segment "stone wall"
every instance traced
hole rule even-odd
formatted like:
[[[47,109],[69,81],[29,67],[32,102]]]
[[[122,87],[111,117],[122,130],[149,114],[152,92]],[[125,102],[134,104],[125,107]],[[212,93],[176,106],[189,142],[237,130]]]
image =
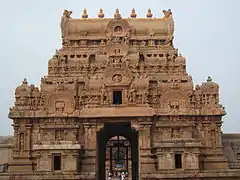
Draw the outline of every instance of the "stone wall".
[[[11,136],[1,136],[0,139],[0,172],[2,172],[4,166],[3,165],[3,164],[11,162],[10,161],[11,153],[13,141],[13,137]]]
[[[223,134],[222,137],[222,141],[224,149],[224,153],[225,157],[227,157],[229,165],[229,167],[233,169],[238,168],[240,169],[240,133],[235,133],[237,134],[231,133],[233,134]],[[10,163],[10,159],[12,146],[13,142],[13,137],[11,136],[1,136],[0,139],[0,165],[6,163]]]
[[[11,155],[11,149],[13,141],[13,137],[11,136],[3,136],[1,137],[0,138],[0,164],[8,163]]]
[[[230,168],[235,169],[239,169],[240,167],[240,134],[223,134],[223,141],[224,153],[228,160],[229,166]]]

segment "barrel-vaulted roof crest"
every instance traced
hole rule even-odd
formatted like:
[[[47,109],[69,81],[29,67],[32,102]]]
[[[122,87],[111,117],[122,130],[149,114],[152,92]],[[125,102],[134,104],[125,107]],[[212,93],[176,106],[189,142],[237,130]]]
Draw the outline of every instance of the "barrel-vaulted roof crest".
[[[158,36],[167,41],[167,43],[171,43],[173,39],[174,27],[174,23],[171,10],[163,10],[164,17],[158,18],[152,18],[152,13],[150,9],[147,10],[146,18],[137,18],[137,12],[133,8],[129,18],[123,18],[120,13],[119,9],[116,9],[113,18],[105,18],[103,11],[101,8],[98,14],[98,17],[94,18],[88,18],[87,10],[85,8],[83,11],[82,18],[71,18],[72,11],[64,10],[61,20],[61,28],[63,43],[64,44],[70,40],[80,39],[84,37],[98,36],[99,38],[108,35],[104,33],[109,33],[109,27],[111,27],[113,32],[117,29],[119,33],[122,27],[123,29],[121,30],[131,29],[135,36],[142,35],[146,36],[150,36],[154,34],[156,37]],[[119,23],[124,26],[118,26]],[[116,27],[113,27],[115,23]]]

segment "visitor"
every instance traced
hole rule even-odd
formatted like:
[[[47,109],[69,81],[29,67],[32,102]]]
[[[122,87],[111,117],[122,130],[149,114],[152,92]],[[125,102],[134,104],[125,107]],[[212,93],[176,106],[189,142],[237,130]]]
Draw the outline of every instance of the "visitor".
[[[118,171],[117,175],[121,180],[121,173],[119,172]]]
[[[108,180],[111,180],[112,178],[112,173],[110,171],[108,174]]]
[[[125,173],[123,171],[120,176],[120,180],[124,180],[125,178]]]
[[[125,172],[125,176],[127,180],[128,178],[128,172]]]

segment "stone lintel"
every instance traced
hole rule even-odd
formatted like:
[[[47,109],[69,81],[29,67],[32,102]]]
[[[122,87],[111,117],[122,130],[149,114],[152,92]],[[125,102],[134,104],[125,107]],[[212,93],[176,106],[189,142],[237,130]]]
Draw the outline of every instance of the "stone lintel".
[[[111,107],[107,108],[86,108],[80,111],[80,117],[118,117],[127,117],[149,116],[153,116],[154,114],[154,109],[149,107]]]
[[[60,144],[56,145],[56,144],[54,145],[33,145],[33,150],[49,150],[64,149],[69,149],[67,150],[73,149],[71,150],[78,149],[82,149],[81,145],[79,144]]]
[[[154,147],[159,148],[164,148],[162,147],[167,148],[195,148],[200,147],[203,145],[199,142],[186,142],[178,141],[174,141],[172,142],[161,142],[153,143],[154,145]]]
[[[193,127],[195,126],[194,122],[182,121],[178,121],[172,122],[174,121],[170,121],[162,122],[164,121],[159,121],[156,123],[156,127],[180,127],[178,126],[183,127]]]
[[[72,145],[76,144],[79,144],[79,142],[77,141],[41,141],[41,145],[54,145],[52,144],[57,145],[72,144],[70,145],[74,144]]]
[[[63,124],[65,125],[59,124],[50,124],[46,125],[41,125],[40,128],[43,129],[55,129],[59,128],[64,129],[78,129],[79,127],[79,125],[69,125]]]

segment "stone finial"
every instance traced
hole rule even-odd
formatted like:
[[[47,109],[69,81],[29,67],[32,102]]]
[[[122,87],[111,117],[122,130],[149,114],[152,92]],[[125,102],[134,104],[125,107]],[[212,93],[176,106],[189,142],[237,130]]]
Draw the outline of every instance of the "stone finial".
[[[152,16],[151,9],[149,8],[146,16],[148,17],[146,18],[152,18],[153,14]]]
[[[60,53],[59,54],[59,50],[57,48],[55,51],[55,55],[52,57],[57,58],[58,58]]]
[[[98,14],[99,19],[100,18],[104,18],[104,16],[103,9],[101,8]]]
[[[132,10],[131,16],[130,14],[131,18],[136,18],[137,16],[137,15],[134,8]]]
[[[199,90],[200,88],[199,84],[198,86],[197,84],[195,87],[195,90]]]
[[[212,82],[212,78],[209,76],[208,75],[207,82]]]
[[[28,83],[26,78],[24,78],[24,81],[23,79],[22,84],[26,84],[27,86]]]
[[[83,13],[82,18],[88,18],[88,16],[86,8],[85,7]]]
[[[119,9],[117,8],[115,13],[114,16],[115,19],[121,19],[121,16],[119,12]]]

